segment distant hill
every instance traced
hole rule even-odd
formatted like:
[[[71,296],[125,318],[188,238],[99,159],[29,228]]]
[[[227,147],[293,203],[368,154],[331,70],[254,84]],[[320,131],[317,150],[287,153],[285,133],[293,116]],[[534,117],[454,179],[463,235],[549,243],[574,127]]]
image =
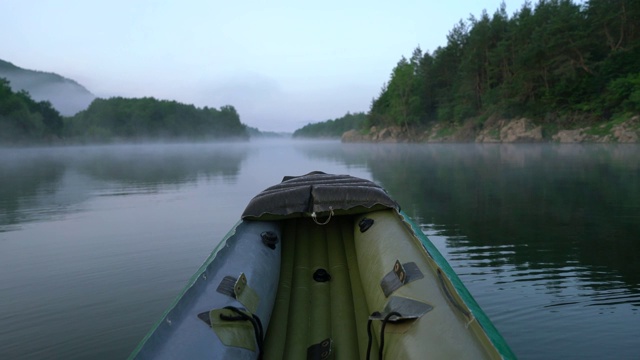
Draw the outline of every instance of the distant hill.
[[[195,140],[202,141],[220,139],[229,139],[246,140],[248,136],[245,125],[241,123],[239,115],[234,107],[230,105],[223,106],[218,109],[211,107],[198,108],[193,105],[179,103],[175,101],[159,100],[151,97],[141,98],[130,98],[115,97],[107,99],[95,99],[88,108],[65,120],[63,132],[63,136],[68,139],[73,139],[83,142],[134,141],[159,140]]]
[[[363,128],[367,122],[367,115],[363,112],[351,113],[350,112],[339,118],[327,120],[323,122],[308,124],[294,132],[292,136],[295,138],[340,138],[342,134],[350,130]]]
[[[96,97],[84,87],[73,80],[63,77],[57,74],[24,69],[6,61],[0,60],[0,78],[4,78],[8,80],[13,91],[18,91],[22,90],[27,91],[34,100],[39,101],[50,101],[53,107],[65,116],[70,116],[86,109]]]
[[[291,133],[282,132],[262,131],[257,128],[253,127],[247,127],[247,132],[250,137],[255,138],[287,138],[291,137]]]

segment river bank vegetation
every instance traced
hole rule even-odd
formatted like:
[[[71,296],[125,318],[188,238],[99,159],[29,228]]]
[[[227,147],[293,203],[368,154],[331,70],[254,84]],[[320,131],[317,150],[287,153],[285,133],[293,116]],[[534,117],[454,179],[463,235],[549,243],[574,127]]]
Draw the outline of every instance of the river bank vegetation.
[[[219,109],[206,107],[200,108],[174,101],[158,100],[154,98],[127,98],[117,97],[106,99],[95,99],[87,109],[69,117],[64,117],[47,101],[35,102],[26,91],[13,92],[8,81],[0,78],[0,143],[16,145],[27,144],[47,144],[155,140],[208,140],[225,138],[248,139],[247,125],[242,124],[235,108],[229,105],[223,106]]]
[[[7,80],[0,78],[0,143],[18,143],[29,142],[35,140],[43,141],[47,139],[56,138],[60,137],[64,129],[63,119],[59,112],[47,101],[42,101],[38,102],[32,99],[25,91],[13,92]]]
[[[426,137],[443,138],[458,132],[457,140],[473,140],[484,130],[482,137],[502,131],[496,124],[526,118],[529,128],[541,127],[540,133],[548,139],[562,129],[589,128],[591,132],[612,127],[640,113],[640,52],[640,2],[628,0],[590,0],[580,4],[567,0],[540,0],[534,6],[528,1],[510,17],[504,4],[491,15],[485,11],[478,17],[472,15],[456,24],[446,37],[447,44],[429,52],[417,47],[409,58],[401,57],[377,97],[373,99],[365,121],[357,130],[366,137],[369,132],[390,128],[395,132],[421,141]],[[325,124],[337,128],[343,126],[337,122]],[[631,125],[637,132],[638,124]]]
[[[357,129],[362,127],[367,121],[367,114],[363,112],[356,113],[348,113],[339,118],[329,120],[322,122],[308,124],[292,133],[294,138],[303,138],[307,137],[320,138],[338,138],[342,136],[342,134],[352,129]]]
[[[534,6],[527,2],[509,18],[504,4],[492,16],[485,12],[478,17],[471,16],[467,21],[461,21],[448,33],[446,46],[424,53],[418,46],[409,59],[401,58],[378,96],[372,102],[367,125],[387,126],[394,125],[405,127],[433,122],[461,122],[473,118],[479,127],[491,117],[506,118],[528,117],[539,123],[563,128],[588,123],[606,122],[613,117],[640,112],[640,42],[640,2],[624,0],[591,0],[582,5],[569,0],[541,0]]]
[[[118,97],[107,99],[95,99],[88,108],[72,117],[65,119],[65,135],[69,138],[75,138],[90,141],[102,141],[112,139],[134,140],[141,139],[183,139],[190,140],[224,138],[248,138],[246,126],[240,122],[240,118],[235,108],[230,105],[223,106],[219,109],[206,107],[200,108],[174,101],[160,100],[148,97],[135,99]]]

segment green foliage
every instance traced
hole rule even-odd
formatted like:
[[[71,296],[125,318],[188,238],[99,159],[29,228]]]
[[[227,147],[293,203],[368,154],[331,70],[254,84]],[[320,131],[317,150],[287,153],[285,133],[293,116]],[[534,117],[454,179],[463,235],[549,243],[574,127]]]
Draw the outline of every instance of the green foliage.
[[[616,79],[610,82],[603,98],[603,107],[610,109],[617,109],[623,112],[632,112],[640,110],[640,73],[636,73],[634,74],[630,74],[625,77]]]
[[[13,92],[8,81],[4,79],[0,78],[0,143],[20,143],[38,141],[46,141],[60,136],[63,128],[63,121],[61,115],[52,106],[50,102],[35,102],[25,91]]]
[[[618,113],[640,113],[640,92],[638,82],[640,71],[640,32],[637,25],[640,18],[640,1],[624,0],[591,0],[582,5],[569,0],[540,0],[534,6],[527,2],[509,18],[504,4],[491,16],[485,11],[477,18],[473,16],[456,24],[447,36],[447,44],[430,53],[416,48],[410,60],[402,57],[391,73],[390,79],[383,87],[379,96],[372,101],[366,125],[423,125],[431,121],[456,122],[488,114],[507,117],[528,116],[543,122],[572,122],[576,117],[593,118],[593,114],[598,114],[603,122]]]
[[[51,141],[55,139],[64,138],[74,141],[96,141],[160,139],[207,139],[228,137],[239,138],[247,138],[248,134],[245,125],[240,122],[240,118],[235,108],[229,105],[223,106],[219,109],[206,107],[201,108],[172,101],[163,101],[152,98],[132,99],[121,98],[95,99],[88,108],[72,117],[64,118],[52,106],[48,101],[36,102],[24,91],[14,93],[6,80],[0,78],[0,143],[11,143],[16,144]]]
[[[219,109],[205,107],[201,108],[172,101],[159,100],[152,98],[131,99],[127,98],[116,97],[108,99],[97,99],[85,110],[68,119],[66,123],[66,136],[92,141],[103,141],[115,138],[128,140],[151,139],[200,139],[230,137],[247,138],[246,126],[240,122],[239,115],[232,105],[223,106]]]
[[[353,114],[348,113],[342,117],[317,123],[309,124],[297,130],[293,133],[293,137],[305,138],[339,138],[343,133],[352,129],[357,129],[363,127],[366,121],[366,114],[362,112]]]

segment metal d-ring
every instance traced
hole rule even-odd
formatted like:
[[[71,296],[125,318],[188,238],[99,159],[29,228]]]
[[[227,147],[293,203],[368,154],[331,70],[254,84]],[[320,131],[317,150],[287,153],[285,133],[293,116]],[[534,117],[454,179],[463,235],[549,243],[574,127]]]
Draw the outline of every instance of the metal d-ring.
[[[312,212],[311,216],[314,222],[319,225],[324,225],[328,224],[334,214],[333,209],[330,205],[329,209],[330,211],[328,218],[323,222],[319,222],[317,219],[316,211]]]

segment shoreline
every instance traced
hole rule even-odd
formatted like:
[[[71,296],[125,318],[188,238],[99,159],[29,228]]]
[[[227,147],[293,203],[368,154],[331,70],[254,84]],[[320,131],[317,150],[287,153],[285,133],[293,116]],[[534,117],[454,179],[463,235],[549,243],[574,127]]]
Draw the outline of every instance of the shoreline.
[[[592,126],[586,126],[567,129],[561,129],[536,124],[528,118],[510,119],[490,119],[481,124],[471,119],[461,124],[445,124],[439,123],[426,127],[412,127],[404,128],[399,126],[379,127],[373,126],[367,130],[350,130],[342,134],[341,141],[346,143],[353,142],[386,143],[631,143],[640,143],[640,115],[636,115],[624,120],[615,120]]]

